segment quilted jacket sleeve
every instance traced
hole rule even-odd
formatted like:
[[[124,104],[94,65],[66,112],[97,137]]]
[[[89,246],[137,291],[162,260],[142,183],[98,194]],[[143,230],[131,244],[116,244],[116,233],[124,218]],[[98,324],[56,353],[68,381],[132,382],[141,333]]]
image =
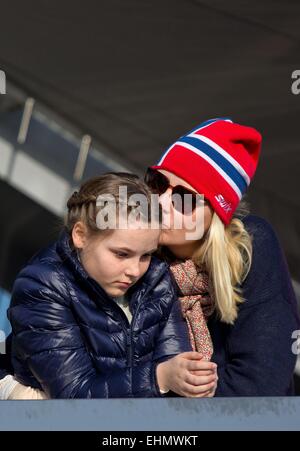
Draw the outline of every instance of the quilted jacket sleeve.
[[[40,280],[19,277],[16,282],[13,294],[11,306],[8,313],[13,328],[13,343],[19,354],[13,357],[21,359],[27,363],[28,368],[38,381],[48,397],[53,398],[97,398],[120,397],[128,396],[129,387],[128,380],[129,369],[125,367],[116,372],[115,376],[118,380],[118,384],[96,371],[83,341],[80,329],[75,320],[67,301],[67,293],[63,282],[55,281],[56,287],[49,288],[48,284],[43,285]]]
[[[175,282],[173,282],[171,274],[168,275],[169,281],[169,293],[172,297],[171,309],[170,309],[168,317],[160,335],[157,346],[156,351],[154,355],[154,359],[159,361],[166,360],[168,356],[171,357],[180,353],[185,352],[192,351],[192,347],[189,338],[187,324],[182,315],[180,304],[177,293]]]
[[[169,307],[165,317],[162,321],[161,330],[155,345],[152,361],[142,362],[134,368],[133,375],[135,379],[134,385],[138,388],[138,396],[149,397],[149,379],[151,382],[151,386],[156,388],[157,396],[165,396],[174,395],[174,392],[160,393],[156,377],[156,369],[158,364],[170,359],[178,354],[192,350],[189,339],[187,325],[182,315],[179,302],[171,281],[168,274],[164,281],[166,284],[166,291],[161,293],[161,298],[168,299],[168,303]],[[151,389],[153,394],[154,389]]]

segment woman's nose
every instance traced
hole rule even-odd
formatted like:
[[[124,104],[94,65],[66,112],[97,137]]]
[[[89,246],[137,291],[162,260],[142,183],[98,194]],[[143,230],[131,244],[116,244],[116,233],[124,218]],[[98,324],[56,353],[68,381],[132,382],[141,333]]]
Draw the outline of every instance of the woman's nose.
[[[170,207],[172,203],[172,189],[170,186],[164,193],[159,196],[159,201],[164,211],[168,212],[170,211]]]
[[[160,202],[162,209],[162,226],[167,229],[171,228],[172,218],[172,207],[171,209],[172,203],[172,189],[170,186],[166,191],[166,192],[161,195],[160,194],[159,201]]]

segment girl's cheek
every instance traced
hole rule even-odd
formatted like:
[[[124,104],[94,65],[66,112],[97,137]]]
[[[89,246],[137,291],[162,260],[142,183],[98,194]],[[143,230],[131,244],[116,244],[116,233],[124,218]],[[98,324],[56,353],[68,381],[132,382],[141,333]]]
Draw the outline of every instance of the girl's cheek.
[[[148,259],[144,261],[140,261],[140,270],[139,279],[146,273],[150,265],[151,259]]]
[[[116,255],[113,258],[112,262],[113,264],[113,268],[111,269],[115,269],[119,270],[122,269],[125,265],[125,261],[126,260],[122,259]]]

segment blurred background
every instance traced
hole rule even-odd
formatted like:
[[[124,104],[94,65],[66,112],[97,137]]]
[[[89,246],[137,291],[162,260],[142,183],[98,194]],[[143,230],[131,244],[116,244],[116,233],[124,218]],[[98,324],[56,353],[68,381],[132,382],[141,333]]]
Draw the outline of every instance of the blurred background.
[[[147,166],[156,162],[164,149],[178,137],[206,119],[222,116],[229,116],[235,121],[256,127],[263,134],[263,148],[259,167],[248,195],[252,212],[261,215],[272,223],[284,248],[298,301],[300,297],[300,199],[299,194],[300,166],[300,95],[292,88],[294,71],[300,70],[300,2],[296,0],[283,1],[275,0],[248,1],[192,0],[71,0],[2,0],[1,4],[0,51],[0,69],[6,73],[6,94],[0,95],[0,328],[9,334],[6,312],[14,279],[21,268],[36,251],[57,237],[64,213],[64,205],[71,192],[87,178],[109,170],[124,170],[142,174]],[[295,370],[296,393],[300,395],[300,361]]]

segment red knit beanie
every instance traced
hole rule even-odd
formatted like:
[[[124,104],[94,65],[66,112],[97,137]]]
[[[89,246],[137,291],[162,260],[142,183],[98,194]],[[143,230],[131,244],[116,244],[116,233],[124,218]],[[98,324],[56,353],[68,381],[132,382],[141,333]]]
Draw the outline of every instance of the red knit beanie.
[[[260,153],[262,139],[260,133],[253,128],[233,123],[229,118],[219,118],[206,121],[179,139],[167,149],[157,165],[151,167],[155,169],[163,169],[171,172],[183,179],[193,187],[199,194],[203,194],[208,200],[225,225],[229,224],[233,214],[248,186],[256,170]]]

